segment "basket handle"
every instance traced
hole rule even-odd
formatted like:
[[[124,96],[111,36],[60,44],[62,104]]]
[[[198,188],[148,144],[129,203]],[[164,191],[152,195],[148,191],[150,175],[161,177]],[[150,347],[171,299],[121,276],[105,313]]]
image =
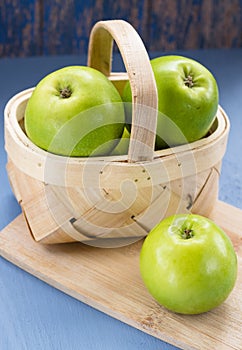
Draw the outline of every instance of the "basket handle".
[[[132,93],[132,123],[128,157],[128,162],[152,161],[154,154],[154,149],[156,132],[158,99],[156,85],[154,75],[150,64],[150,60],[141,38],[132,26],[127,22],[123,20],[110,20],[106,21],[100,21],[96,23],[92,29],[90,36],[88,52],[88,66],[96,69],[100,71],[104,74],[109,77],[111,73],[112,55],[114,39],[119,49],[127,71]]]

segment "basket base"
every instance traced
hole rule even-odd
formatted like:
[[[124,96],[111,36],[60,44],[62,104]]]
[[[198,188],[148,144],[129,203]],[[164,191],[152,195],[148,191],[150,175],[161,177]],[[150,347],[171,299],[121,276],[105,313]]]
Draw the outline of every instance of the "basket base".
[[[182,180],[178,180],[168,184],[157,186],[151,198],[150,190],[145,188],[141,194],[142,202],[137,208],[131,207],[132,209],[113,215],[106,213],[98,208],[102,204],[101,200],[90,209],[90,207],[85,208],[85,199],[79,190],[74,193],[74,200],[82,205],[83,214],[78,216],[72,208],[68,207],[68,199],[63,195],[67,193],[66,189],[61,192],[59,188],[47,185],[21,172],[10,160],[7,166],[9,179],[14,193],[21,206],[24,216],[34,240],[45,244],[66,243],[78,241],[97,247],[119,247],[133,243],[146,236],[151,229],[165,217],[178,213],[195,213],[205,216],[209,216],[218,197],[218,187],[220,163],[214,167],[194,176],[187,178],[185,188]],[[109,205],[114,205],[111,200]],[[148,201],[148,209],[146,201]]]

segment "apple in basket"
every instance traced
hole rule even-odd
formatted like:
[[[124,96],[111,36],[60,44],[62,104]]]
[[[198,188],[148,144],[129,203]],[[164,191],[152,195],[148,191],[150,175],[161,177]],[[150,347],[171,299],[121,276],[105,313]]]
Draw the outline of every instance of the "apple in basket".
[[[78,156],[107,155],[113,150],[123,133],[125,122],[124,107],[119,93],[105,75],[93,68],[82,66],[69,66],[60,69],[49,74],[40,81],[35,88],[27,104],[25,115],[25,127],[27,135],[33,143],[42,148],[56,154],[68,156]]]
[[[122,136],[117,145],[111,153],[111,155],[123,155],[128,154],[128,151],[130,139],[130,133],[126,127],[125,126]]]
[[[216,116],[218,105],[219,96],[217,83],[213,75],[208,69],[198,62],[190,58],[179,56],[168,55],[156,58],[150,61],[154,74],[156,82],[158,94],[158,108],[159,112],[157,124],[156,149],[171,147],[195,141],[205,136],[208,132]],[[127,83],[121,96],[126,104],[126,121],[129,127],[131,123],[131,115],[129,105],[132,100],[131,92],[129,83]]]
[[[157,226],[153,228],[146,238],[141,249],[140,258],[140,270],[144,283],[153,297],[162,305],[171,311],[184,314],[199,314],[210,310],[221,304],[228,296],[234,287],[237,275],[237,258],[232,244],[225,232],[212,221],[202,216],[191,214],[178,214],[169,217],[160,222]]]

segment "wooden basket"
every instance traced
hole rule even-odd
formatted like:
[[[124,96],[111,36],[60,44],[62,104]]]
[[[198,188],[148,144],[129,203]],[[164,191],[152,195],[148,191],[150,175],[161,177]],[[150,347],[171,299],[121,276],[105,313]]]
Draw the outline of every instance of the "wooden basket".
[[[219,105],[216,119],[209,136],[198,141],[185,145],[154,152],[157,114],[157,90],[148,55],[138,34],[127,22],[120,20],[98,22],[92,29],[89,46],[88,65],[102,71],[120,90],[128,79],[130,80],[133,98],[131,135],[128,155],[84,158],[64,157],[49,153],[35,146],[27,137],[24,131],[23,124],[25,107],[33,89],[23,91],[13,97],[8,103],[5,109],[5,144],[8,157],[7,171],[14,194],[21,206],[32,236],[36,241],[44,243],[59,243],[79,241],[90,245],[102,247],[115,247],[131,243],[145,236],[160,220],[171,214],[192,212],[207,216],[211,211],[218,196],[218,186],[221,163],[226,147],[229,130],[229,120]],[[112,45],[114,39],[117,43],[126,67],[127,73],[111,73]]]

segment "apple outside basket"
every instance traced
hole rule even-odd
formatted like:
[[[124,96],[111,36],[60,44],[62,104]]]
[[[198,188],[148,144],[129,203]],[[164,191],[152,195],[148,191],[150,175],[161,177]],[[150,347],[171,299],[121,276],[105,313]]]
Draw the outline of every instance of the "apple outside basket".
[[[12,189],[21,207],[31,234],[36,241],[47,244],[55,243],[80,242],[99,247],[116,247],[134,242],[146,236],[151,229],[163,218],[176,213],[195,213],[209,217],[218,196],[218,188],[221,163],[225,152],[229,130],[229,119],[219,105],[215,121],[207,137],[192,143],[154,152],[157,114],[157,90],[148,55],[141,39],[132,26],[123,20],[99,21],[93,28],[90,36],[88,56],[88,65],[104,73],[120,91],[129,78],[133,97],[132,116],[132,128],[128,155],[84,158],[66,157],[49,153],[39,148],[31,142],[25,134],[23,124],[25,108],[33,89],[22,91],[10,99],[5,109],[5,145],[8,156],[7,170]],[[127,73],[111,73],[111,65],[113,40],[115,40],[123,58]]]

